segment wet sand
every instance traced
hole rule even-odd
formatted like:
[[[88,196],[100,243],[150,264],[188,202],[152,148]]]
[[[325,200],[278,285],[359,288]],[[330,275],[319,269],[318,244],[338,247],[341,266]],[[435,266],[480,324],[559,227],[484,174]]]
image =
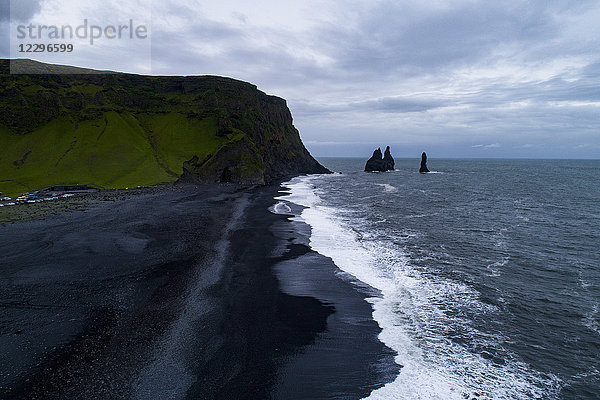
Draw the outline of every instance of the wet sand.
[[[115,201],[87,202],[85,209],[49,216],[45,219],[0,226],[0,398],[37,399],[180,399],[283,399],[360,398],[391,379],[397,370],[391,352],[375,339],[379,329],[370,318],[370,307],[363,299],[370,294],[367,287],[362,292],[338,277],[331,261],[309,250],[286,217],[268,212],[278,187],[246,189],[227,185],[185,186],[149,191]]]

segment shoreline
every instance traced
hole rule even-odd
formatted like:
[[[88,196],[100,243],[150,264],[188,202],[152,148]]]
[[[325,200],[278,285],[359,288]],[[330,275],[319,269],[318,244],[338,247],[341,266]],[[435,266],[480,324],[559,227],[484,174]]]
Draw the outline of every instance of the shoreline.
[[[91,202],[85,210],[12,225],[0,225],[0,235],[11,239],[0,249],[7,256],[0,268],[5,314],[1,321],[0,344],[5,371],[0,374],[0,392],[3,398],[188,398],[321,398],[327,390],[333,398],[360,398],[388,381],[390,366],[372,369],[374,365],[384,366],[391,356],[377,338],[378,328],[371,318],[371,310],[363,295],[341,287],[335,297],[319,294],[318,270],[323,268],[331,281],[338,280],[332,263],[289,236],[291,224],[286,217],[268,211],[280,186],[244,189],[231,185],[204,185],[155,190],[115,202]],[[361,322],[351,327],[370,351],[349,347],[336,332],[341,327],[339,317],[352,311],[361,316]],[[315,379],[306,371],[319,371],[323,381],[299,391],[293,385]],[[290,267],[294,265],[310,266],[300,278]],[[306,292],[289,289],[300,282],[307,286]],[[344,359],[332,355],[342,349],[350,350]]]
[[[319,334],[311,343],[303,348],[301,353],[281,364],[274,399],[361,399],[369,396],[371,392],[395,380],[402,367],[395,363],[395,352],[377,339],[381,329],[372,316],[372,305],[365,299],[380,295],[377,290],[367,285],[358,286],[343,278],[344,273],[335,265],[331,259],[316,252],[310,246],[311,226],[298,220],[287,220],[289,216],[301,215],[302,207],[289,202],[290,212],[283,221],[279,221],[272,228],[286,245],[283,250],[283,258],[274,267],[282,291],[292,296],[308,296],[330,306],[335,310],[327,319],[327,329]],[[286,200],[283,195],[279,200]]]

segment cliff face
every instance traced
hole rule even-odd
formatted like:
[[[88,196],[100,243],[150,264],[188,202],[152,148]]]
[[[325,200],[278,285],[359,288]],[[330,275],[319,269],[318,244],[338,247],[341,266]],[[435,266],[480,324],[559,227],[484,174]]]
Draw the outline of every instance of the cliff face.
[[[301,173],[324,173],[329,172],[312,157],[302,143],[284,99],[264,94],[251,84],[227,78],[207,76],[181,77],[160,77],[123,74],[9,75],[9,60],[0,60],[0,144],[4,150],[0,156],[0,192],[19,192],[60,183],[92,183],[107,187],[126,187],[171,181],[263,183]],[[41,72],[63,68],[23,60],[19,62],[34,64]]]

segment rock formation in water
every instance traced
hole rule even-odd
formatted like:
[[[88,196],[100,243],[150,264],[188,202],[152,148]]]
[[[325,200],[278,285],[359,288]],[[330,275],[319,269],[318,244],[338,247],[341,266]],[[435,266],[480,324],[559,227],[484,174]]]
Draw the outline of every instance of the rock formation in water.
[[[427,167],[427,156],[425,152],[423,152],[422,155],[421,159],[421,163],[419,172],[422,173],[426,173],[430,172]]]
[[[392,156],[391,155],[390,148],[388,145],[385,151],[383,159],[385,168],[388,170],[394,170],[395,168],[395,162]]]
[[[365,172],[384,172],[394,170],[395,164],[393,157],[391,155],[389,146],[388,145],[383,156],[380,147],[374,151],[373,155],[367,162],[365,168]]]
[[[365,172],[382,171],[383,159],[382,153],[380,148],[379,148],[374,151],[374,152],[372,156],[367,162],[365,166]]]

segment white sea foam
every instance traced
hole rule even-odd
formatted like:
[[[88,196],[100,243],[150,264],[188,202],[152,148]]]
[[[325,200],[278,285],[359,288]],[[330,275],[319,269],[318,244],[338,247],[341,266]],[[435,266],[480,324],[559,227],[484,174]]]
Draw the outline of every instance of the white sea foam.
[[[291,208],[285,203],[280,201],[268,209],[270,211],[275,214],[290,215],[292,212]]]
[[[370,240],[371,235],[352,229],[346,220],[344,210],[328,207],[317,194],[312,180],[323,178],[301,177],[284,184],[291,190],[291,195],[278,198],[306,207],[298,218],[311,226],[310,246],[316,251],[331,258],[342,271],[380,291],[381,296],[367,299],[373,306],[373,317],[382,329],[379,339],[398,353],[395,361],[403,367],[397,379],[371,394],[368,399],[463,399],[468,398],[489,399],[517,399],[550,398],[557,382],[542,377],[522,362],[508,356],[503,364],[495,363],[449,338],[448,332],[459,329],[469,339],[469,343],[486,348],[500,348],[504,338],[477,331],[468,317],[452,311],[457,309],[470,310],[480,314],[501,312],[495,307],[481,301],[477,292],[465,284],[426,274],[413,266],[393,241]],[[353,225],[361,222],[353,220]]]
[[[409,219],[416,218],[422,218],[431,216],[431,214],[413,214],[411,215],[407,215],[403,217]],[[433,215],[435,215],[434,213]]]
[[[590,311],[586,313],[583,321],[585,326],[589,329],[595,332],[600,335],[600,323],[598,318],[600,305],[599,303],[595,303]]]
[[[509,262],[511,257],[507,256],[503,256],[501,260],[492,263],[486,266],[486,267],[489,272],[489,276],[493,276],[494,277],[500,276],[502,273],[502,268],[506,266]]]
[[[382,186],[384,191],[384,192],[389,193],[397,192],[398,189],[394,186],[389,184],[377,184],[378,186]]]

